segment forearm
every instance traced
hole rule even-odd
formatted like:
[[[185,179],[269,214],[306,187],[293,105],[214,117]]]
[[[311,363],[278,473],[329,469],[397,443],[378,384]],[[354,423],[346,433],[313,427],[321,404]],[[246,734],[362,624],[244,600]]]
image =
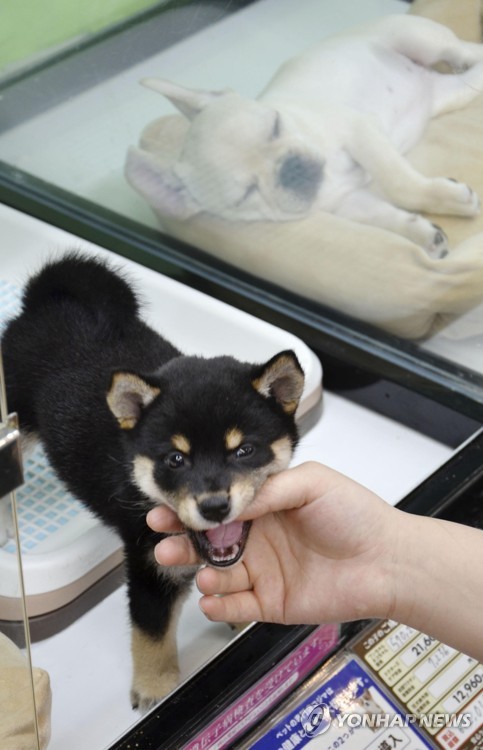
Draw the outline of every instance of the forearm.
[[[397,548],[391,556],[389,565],[394,581],[394,600],[392,610],[389,614],[392,618],[425,632],[469,655],[483,662],[483,531],[447,521],[410,515],[396,510],[400,517],[396,519],[398,531]]]

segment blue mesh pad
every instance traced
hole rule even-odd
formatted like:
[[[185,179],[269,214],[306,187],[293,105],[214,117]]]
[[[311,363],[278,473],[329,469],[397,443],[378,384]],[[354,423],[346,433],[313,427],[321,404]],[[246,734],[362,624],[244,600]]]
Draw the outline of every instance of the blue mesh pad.
[[[56,477],[41,447],[37,445],[24,461],[24,485],[16,491],[17,506],[22,552],[27,553],[31,552],[49,537],[69,523],[85,510],[81,503],[72,497]],[[0,336],[7,321],[19,311],[20,306],[21,290],[7,281],[0,279]],[[13,539],[9,539],[1,549],[10,553],[15,553],[16,547]]]

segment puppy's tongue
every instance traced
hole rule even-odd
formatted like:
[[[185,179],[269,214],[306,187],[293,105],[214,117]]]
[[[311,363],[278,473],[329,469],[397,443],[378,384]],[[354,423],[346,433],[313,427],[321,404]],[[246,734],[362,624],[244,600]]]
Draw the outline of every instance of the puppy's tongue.
[[[230,547],[239,541],[242,535],[243,524],[239,521],[234,521],[230,523],[218,526],[205,532],[207,538],[213,548],[218,549],[226,548]]]
[[[243,554],[249,531],[252,522],[233,521],[227,524],[222,524],[214,528],[203,531],[199,531],[187,530],[200,557],[213,566],[222,567],[230,566],[239,560]]]

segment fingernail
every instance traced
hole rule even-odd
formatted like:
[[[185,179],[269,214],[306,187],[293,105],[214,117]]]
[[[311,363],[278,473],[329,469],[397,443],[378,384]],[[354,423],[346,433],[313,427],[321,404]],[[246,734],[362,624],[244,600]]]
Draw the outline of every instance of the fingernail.
[[[202,564],[198,569],[196,573],[195,579],[195,583],[199,591],[199,585],[198,581],[200,572],[206,567],[207,567],[206,564]]]

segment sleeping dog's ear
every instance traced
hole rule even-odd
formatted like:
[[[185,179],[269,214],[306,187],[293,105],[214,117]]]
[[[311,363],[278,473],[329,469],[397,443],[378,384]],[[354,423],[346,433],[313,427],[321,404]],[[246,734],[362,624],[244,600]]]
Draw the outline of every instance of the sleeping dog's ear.
[[[134,189],[138,191],[161,217],[171,217],[180,220],[185,220],[200,212],[200,207],[193,199],[178,176],[174,173],[172,168],[164,163],[159,157],[145,150],[134,147],[129,147],[125,167],[125,177]]]
[[[203,109],[214,100],[230,91],[229,89],[214,91],[187,88],[163,79],[153,78],[145,78],[140,81],[142,85],[164,95],[185,117],[191,120]]]
[[[160,389],[149,384],[136,374],[123,372],[117,372],[113,376],[109,390],[106,396],[107,403],[111,411],[118,421],[120,427],[127,430],[132,429],[137,423],[141,415],[143,409],[147,406],[159,395]]]
[[[294,352],[287,350],[273,357],[255,373],[252,379],[252,384],[256,391],[266,398],[273,397],[287,414],[291,415],[295,413],[302,395],[304,384],[304,373]]]

